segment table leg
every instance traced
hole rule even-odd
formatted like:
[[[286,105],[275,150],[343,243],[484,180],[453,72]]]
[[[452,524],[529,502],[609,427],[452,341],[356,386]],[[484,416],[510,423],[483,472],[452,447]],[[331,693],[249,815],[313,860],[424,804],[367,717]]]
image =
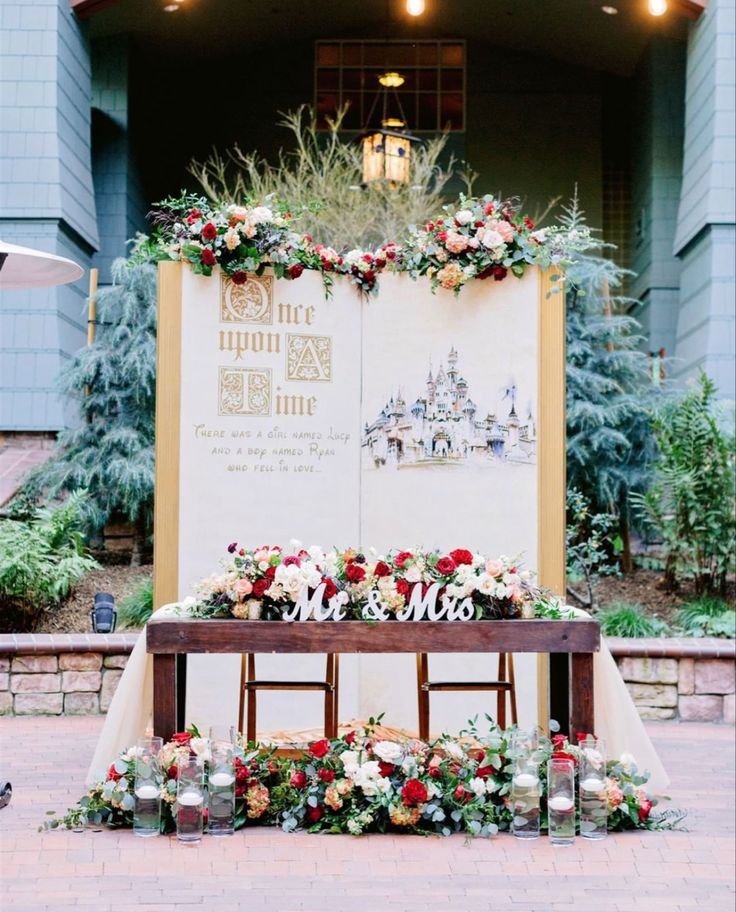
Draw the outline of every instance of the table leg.
[[[184,731],[186,727],[186,699],[187,677],[187,654],[183,653],[176,656],[177,700],[177,731]]]
[[[592,653],[573,653],[571,665],[571,703],[570,738],[576,738],[577,733],[595,733],[593,655]]]
[[[177,714],[177,699],[176,654],[153,654],[153,721],[154,735],[162,737],[167,742],[176,730]]]
[[[568,733],[570,726],[570,657],[568,653],[549,653],[549,719],[556,721],[559,725],[559,731],[564,734]],[[539,720],[540,724],[546,726],[547,720]]]

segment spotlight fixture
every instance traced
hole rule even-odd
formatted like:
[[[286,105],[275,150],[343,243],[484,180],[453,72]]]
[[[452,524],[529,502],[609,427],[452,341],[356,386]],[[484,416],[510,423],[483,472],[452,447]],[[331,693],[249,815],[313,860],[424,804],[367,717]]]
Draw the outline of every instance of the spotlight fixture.
[[[425,0],[407,0],[406,5],[406,10],[409,15],[414,16],[420,16],[425,10]]]
[[[664,15],[668,8],[667,0],[648,0],[648,6],[650,14],[656,17]]]
[[[603,5],[601,8],[602,12],[607,15],[613,16],[618,14],[618,11],[617,7],[610,5]]]
[[[170,3],[163,7],[163,11],[168,13],[172,13],[179,10],[180,6],[176,3]]]

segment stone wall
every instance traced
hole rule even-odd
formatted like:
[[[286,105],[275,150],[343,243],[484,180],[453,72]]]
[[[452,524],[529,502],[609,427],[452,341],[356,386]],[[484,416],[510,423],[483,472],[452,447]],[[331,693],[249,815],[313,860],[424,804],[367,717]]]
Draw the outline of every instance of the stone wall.
[[[734,642],[708,639],[655,639],[637,640],[610,638],[608,642],[627,687],[643,719],[726,722],[733,725],[735,721],[736,666],[734,662]]]

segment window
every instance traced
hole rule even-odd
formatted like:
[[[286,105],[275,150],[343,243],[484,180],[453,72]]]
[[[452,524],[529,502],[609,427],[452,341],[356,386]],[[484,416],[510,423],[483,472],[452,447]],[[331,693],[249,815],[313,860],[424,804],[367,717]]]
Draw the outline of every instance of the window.
[[[315,51],[315,106],[321,130],[326,127],[325,118],[332,115],[344,104],[350,104],[344,123],[345,129],[357,131],[364,127],[380,87],[377,76],[388,70],[397,70],[406,80],[397,92],[411,132],[438,132],[448,127],[453,131],[463,131],[465,118],[465,42],[457,41],[317,41]],[[369,127],[379,127],[382,110],[379,103],[373,113]]]

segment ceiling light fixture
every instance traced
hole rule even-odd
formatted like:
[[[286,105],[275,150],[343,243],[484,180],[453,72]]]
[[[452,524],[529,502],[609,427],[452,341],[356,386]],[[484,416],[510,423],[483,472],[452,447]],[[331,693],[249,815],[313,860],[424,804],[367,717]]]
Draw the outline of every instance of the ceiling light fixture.
[[[406,5],[406,10],[409,15],[414,16],[420,16],[425,10],[425,0],[407,0]]]
[[[179,10],[180,6],[176,3],[170,3],[163,7],[164,12],[171,13]]]
[[[650,14],[657,17],[665,14],[668,8],[667,0],[648,0],[648,6]]]
[[[607,15],[613,16],[618,14],[618,10],[617,7],[610,5],[604,5],[601,7],[601,11]]]

